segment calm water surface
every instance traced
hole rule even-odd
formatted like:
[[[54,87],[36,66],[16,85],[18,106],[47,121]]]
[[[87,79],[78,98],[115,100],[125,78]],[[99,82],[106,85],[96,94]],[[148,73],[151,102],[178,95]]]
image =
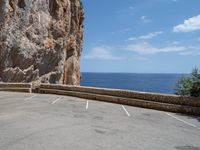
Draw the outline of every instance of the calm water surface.
[[[183,76],[187,76],[184,74],[149,74],[129,73],[82,73],[82,78],[81,85],[84,86],[100,87],[109,88],[122,89],[139,91],[152,92],[160,93],[173,94],[174,92],[174,86],[179,79]]]

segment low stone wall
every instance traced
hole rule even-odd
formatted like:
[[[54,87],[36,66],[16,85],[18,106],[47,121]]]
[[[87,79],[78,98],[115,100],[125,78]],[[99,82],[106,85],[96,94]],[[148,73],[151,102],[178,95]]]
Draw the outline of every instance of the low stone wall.
[[[56,85],[42,84],[39,89],[40,94],[41,93],[56,94],[72,96],[88,99],[103,101],[121,104],[140,107],[166,111],[196,115],[200,115],[200,99],[196,98],[186,97],[184,97],[173,95],[158,94],[150,93],[138,92],[122,90],[108,89],[102,88],[86,87],[76,86]]]
[[[104,95],[120,97],[126,98],[130,98],[137,99],[146,100],[164,103],[174,104],[192,106],[196,106],[200,107],[200,98],[186,97],[174,95],[161,94],[144,92],[140,92],[125,90],[112,89],[100,88],[90,87],[76,86],[58,85],[43,84],[39,86],[41,87],[39,88],[49,89],[53,89],[69,91],[73,91],[80,92],[97,94]]]
[[[0,91],[4,91],[19,92],[26,92],[31,93],[32,91],[32,84],[30,83],[0,83]]]

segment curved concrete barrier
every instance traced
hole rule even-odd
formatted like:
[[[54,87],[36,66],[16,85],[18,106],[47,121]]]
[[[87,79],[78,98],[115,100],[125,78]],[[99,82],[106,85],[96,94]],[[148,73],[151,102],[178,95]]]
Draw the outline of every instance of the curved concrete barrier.
[[[89,99],[103,101],[117,103],[121,104],[134,106],[147,108],[161,110],[179,113],[183,113],[195,115],[200,115],[200,99],[198,98],[184,97],[173,95],[160,94],[152,93],[139,92],[122,90],[109,89],[101,88],[87,87],[75,86],[59,85],[41,84],[39,90],[40,93],[56,94],[72,96]]]
[[[4,91],[19,92],[26,92],[31,93],[32,91],[32,84],[30,83],[0,83],[0,91]]]

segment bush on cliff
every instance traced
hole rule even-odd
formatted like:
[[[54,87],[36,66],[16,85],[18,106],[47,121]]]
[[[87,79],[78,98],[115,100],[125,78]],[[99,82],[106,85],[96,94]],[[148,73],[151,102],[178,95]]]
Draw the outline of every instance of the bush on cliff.
[[[200,97],[200,70],[196,68],[192,70],[192,72],[190,77],[182,77],[177,83],[175,87],[175,94],[185,96]]]

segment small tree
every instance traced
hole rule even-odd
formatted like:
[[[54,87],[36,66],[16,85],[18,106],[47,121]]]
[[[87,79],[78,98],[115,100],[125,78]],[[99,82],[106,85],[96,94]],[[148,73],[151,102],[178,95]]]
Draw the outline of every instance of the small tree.
[[[175,87],[175,94],[179,95],[188,96],[196,97],[200,97],[200,69],[199,71],[196,67],[195,70],[194,68],[190,77],[182,77],[177,83]]]

